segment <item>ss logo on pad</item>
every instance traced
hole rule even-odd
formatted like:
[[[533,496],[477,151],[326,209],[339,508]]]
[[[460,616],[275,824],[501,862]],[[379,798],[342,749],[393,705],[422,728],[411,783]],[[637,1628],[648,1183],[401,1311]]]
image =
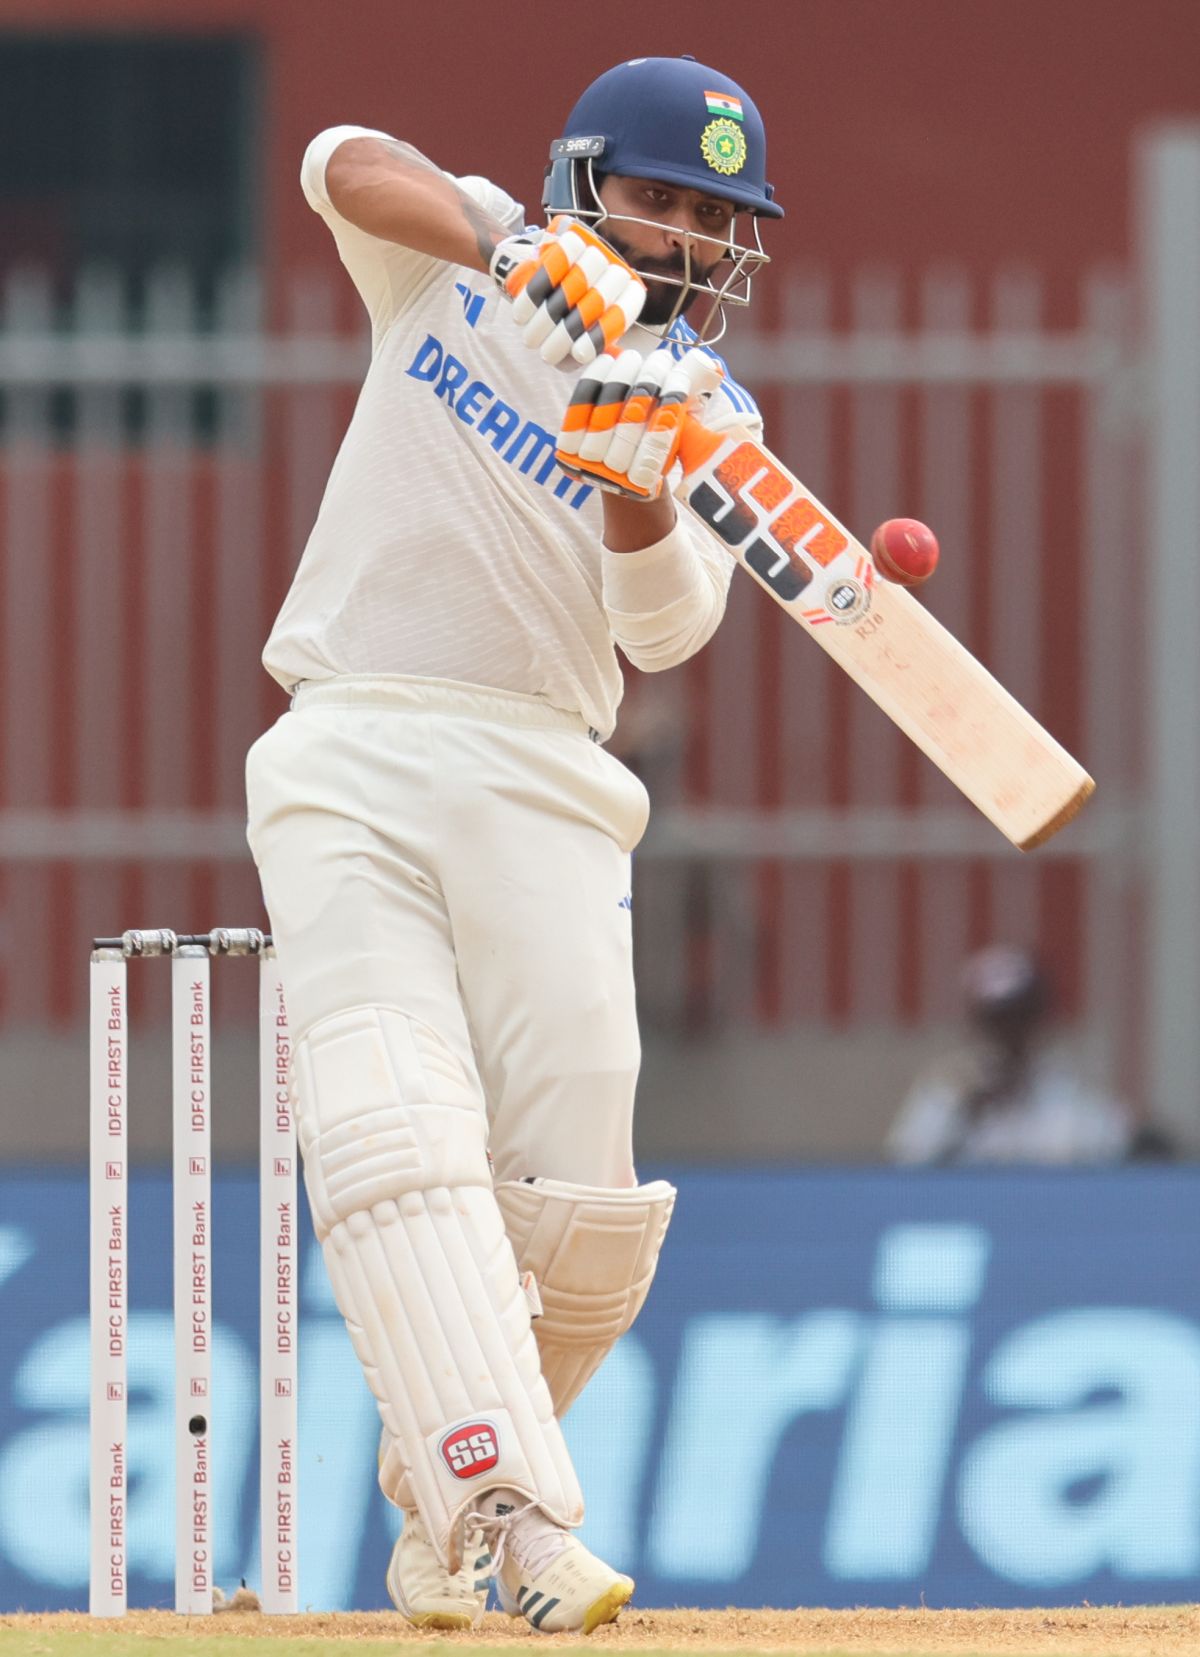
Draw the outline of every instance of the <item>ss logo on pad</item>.
[[[490,1422],[478,1420],[458,1425],[445,1434],[439,1445],[440,1454],[455,1477],[462,1479],[472,1478],[495,1467],[500,1459],[496,1430]]]

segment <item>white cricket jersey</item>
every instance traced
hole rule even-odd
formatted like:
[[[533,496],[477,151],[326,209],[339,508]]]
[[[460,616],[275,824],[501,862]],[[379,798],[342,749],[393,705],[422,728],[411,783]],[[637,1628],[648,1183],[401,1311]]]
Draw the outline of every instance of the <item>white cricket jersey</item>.
[[[526,346],[491,278],[371,236],[344,220],[327,198],[324,168],[339,143],[351,137],[388,135],[357,127],[337,127],[318,135],[305,154],[301,177],[307,200],[325,220],[372,319],[372,361],[295,577],[263,653],[264,665],[283,686],[341,676],[403,675],[451,680],[533,695],[581,715],[605,738],[612,732],[623,685],[615,645],[639,666],[656,669],[684,660],[708,639],[722,615],[734,561],[685,513],[665,541],[635,554],[613,554],[602,547],[602,506],[594,489],[561,473],[554,459],[555,438],[580,367],[550,368]],[[759,430],[758,411],[744,390],[727,380],[704,409],[705,423],[716,428],[738,422]],[[495,218],[519,231],[524,211],[498,187],[478,177],[454,181]],[[648,330],[634,329],[626,342],[649,351],[658,342]]]

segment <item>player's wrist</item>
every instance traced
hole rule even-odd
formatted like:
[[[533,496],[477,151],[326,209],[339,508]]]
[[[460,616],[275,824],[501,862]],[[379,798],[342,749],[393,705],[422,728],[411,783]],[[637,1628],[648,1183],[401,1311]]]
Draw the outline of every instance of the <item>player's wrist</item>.
[[[618,554],[641,553],[654,548],[669,538],[676,526],[678,518],[675,502],[669,492],[664,490],[655,499],[637,500],[627,496],[607,492],[602,495],[603,545],[607,551]]]

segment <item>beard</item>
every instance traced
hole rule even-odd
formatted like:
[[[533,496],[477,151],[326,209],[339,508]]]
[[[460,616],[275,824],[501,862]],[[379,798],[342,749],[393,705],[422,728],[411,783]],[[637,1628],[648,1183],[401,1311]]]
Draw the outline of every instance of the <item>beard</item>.
[[[663,326],[677,317],[685,315],[699,297],[698,291],[690,285],[686,288],[646,279],[647,297],[638,321],[652,327]]]
[[[705,269],[694,257],[690,262],[690,271],[683,256],[667,260],[650,260],[639,254],[622,238],[613,233],[606,224],[604,228],[605,238],[620,256],[643,277],[646,283],[647,297],[638,321],[652,327],[659,327],[688,312],[701,295],[699,284],[706,284],[719,259]],[[675,281],[654,281],[656,274]],[[686,276],[689,286],[676,285],[684,282]]]

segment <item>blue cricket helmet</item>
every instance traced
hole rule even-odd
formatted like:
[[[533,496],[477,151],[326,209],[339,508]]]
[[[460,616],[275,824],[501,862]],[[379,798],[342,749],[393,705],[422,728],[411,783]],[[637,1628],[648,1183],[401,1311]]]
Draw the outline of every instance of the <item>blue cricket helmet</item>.
[[[635,58],[608,70],[586,89],[571,112],[562,137],[552,144],[543,202],[551,212],[577,212],[579,205],[577,164],[589,163],[592,174],[612,173],[661,181],[719,196],[754,214],[778,218],[784,216],[765,177],[766,145],[762,117],[745,91],[729,77],[686,56],[675,58]]]

